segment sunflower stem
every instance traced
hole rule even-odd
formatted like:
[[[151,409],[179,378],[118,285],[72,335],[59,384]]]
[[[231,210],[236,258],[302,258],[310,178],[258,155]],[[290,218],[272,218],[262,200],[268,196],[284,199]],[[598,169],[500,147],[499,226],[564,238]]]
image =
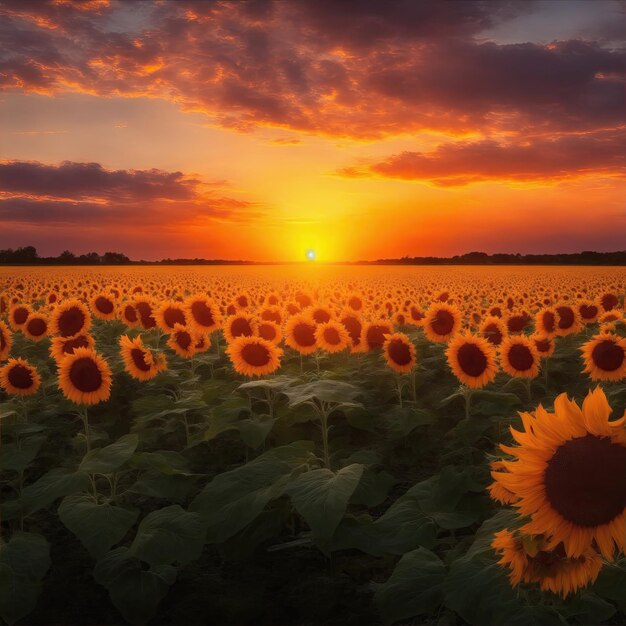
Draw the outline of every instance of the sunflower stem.
[[[329,443],[328,420],[328,412],[323,404],[322,405],[320,412],[322,431],[323,452],[324,460],[324,466],[328,469],[330,469],[330,460]]]
[[[469,419],[471,412],[471,402],[473,391],[470,387],[465,387],[463,391],[463,395],[465,402],[465,419]]]
[[[400,408],[404,407],[403,406],[403,402],[402,393],[403,387],[400,376],[399,374],[396,374],[395,378],[396,384],[396,388],[398,396],[399,404]]]
[[[87,452],[91,452],[91,447],[90,428],[88,418],[87,406],[83,406],[81,409],[80,414],[84,429],[87,448]]]
[[[411,374],[411,387],[412,397],[414,402],[417,403],[416,383],[417,373],[417,368],[414,368]]]
[[[547,390],[548,386],[548,379],[549,361],[549,357],[544,358],[544,380],[546,388]]]

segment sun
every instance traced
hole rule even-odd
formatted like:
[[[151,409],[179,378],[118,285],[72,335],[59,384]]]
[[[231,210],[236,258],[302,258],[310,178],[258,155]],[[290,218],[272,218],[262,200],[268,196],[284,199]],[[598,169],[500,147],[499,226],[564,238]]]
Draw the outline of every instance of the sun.
[[[306,252],[306,257],[308,261],[314,261],[316,257],[315,251],[312,249],[308,249]]]

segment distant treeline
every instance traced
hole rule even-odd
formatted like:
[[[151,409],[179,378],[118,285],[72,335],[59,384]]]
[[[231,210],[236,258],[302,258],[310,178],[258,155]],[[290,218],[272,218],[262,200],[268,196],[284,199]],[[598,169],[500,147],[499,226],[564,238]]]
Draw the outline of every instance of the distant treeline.
[[[405,257],[394,259],[381,259],[374,261],[360,261],[348,263],[352,265],[593,265],[626,265],[626,251],[602,252],[587,251],[569,254],[507,254],[503,253],[490,255],[483,252],[472,252],[451,257]],[[199,258],[189,259],[164,259],[156,262],[140,260],[136,261],[119,252],[106,252],[101,255],[95,252],[77,255],[67,250],[56,257],[40,257],[33,245],[14,249],[0,250],[0,265],[248,265],[259,264],[254,262],[239,260],[204,259]]]
[[[472,252],[451,257],[404,257],[396,259],[381,259],[374,262],[375,264],[412,265],[613,265],[626,265],[626,251],[604,252],[584,251],[579,253],[563,254],[511,254],[501,253],[489,255],[483,252]],[[369,262],[360,262],[366,264]]]

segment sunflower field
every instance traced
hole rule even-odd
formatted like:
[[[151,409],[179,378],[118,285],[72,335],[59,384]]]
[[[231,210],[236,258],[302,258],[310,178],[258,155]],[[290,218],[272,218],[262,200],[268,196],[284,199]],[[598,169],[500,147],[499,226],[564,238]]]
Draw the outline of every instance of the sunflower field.
[[[0,618],[7,624],[620,624],[626,622],[626,273],[625,268],[345,267],[257,267],[3,268],[0,272],[0,406],[1,450]]]

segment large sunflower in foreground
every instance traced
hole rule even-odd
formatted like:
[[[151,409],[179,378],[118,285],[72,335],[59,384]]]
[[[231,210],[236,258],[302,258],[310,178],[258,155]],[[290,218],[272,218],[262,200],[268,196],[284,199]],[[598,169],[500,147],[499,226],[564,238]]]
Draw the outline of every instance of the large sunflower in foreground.
[[[510,568],[509,578],[512,586],[516,587],[521,583],[538,583],[542,591],[548,591],[565,597],[595,581],[603,565],[600,555],[593,548],[588,548],[579,557],[571,557],[566,554],[562,543],[551,549],[543,537],[528,537],[505,529],[495,534],[492,546],[501,556],[499,564]]]
[[[156,376],[160,372],[166,369],[166,362],[164,354],[160,353],[155,356],[152,351],[145,347],[140,336],[133,339],[123,334],[120,338],[120,353],[124,363],[125,371],[137,380],[144,381],[148,380]]]
[[[539,355],[534,343],[531,339],[525,336],[506,337],[499,348],[500,364],[503,370],[513,377],[529,378],[533,378],[538,375],[540,362]]]
[[[32,395],[40,388],[41,379],[36,369],[25,360],[20,358],[15,359],[11,358],[0,370],[0,386],[7,394],[23,396]]]
[[[249,377],[254,376],[262,376],[273,372],[280,367],[280,358],[282,355],[282,350],[270,342],[260,337],[249,337],[243,336],[236,339],[230,344],[226,350],[235,370],[239,373]]]
[[[408,373],[416,366],[416,351],[414,345],[406,334],[398,332],[394,333],[385,335],[385,340],[383,344],[383,355],[388,366],[395,371],[399,373]]]
[[[303,355],[312,354],[317,348],[316,338],[315,334],[317,326],[308,313],[300,313],[290,317],[287,321],[285,328],[285,344],[290,347],[296,350]]]
[[[51,327],[50,331],[52,335],[58,335],[65,338],[73,337],[77,335],[88,331],[91,326],[91,317],[89,312],[85,305],[80,301],[76,299],[70,299],[57,306],[52,312],[50,322]]]
[[[584,372],[589,374],[592,380],[602,380],[617,381],[626,377],[626,339],[610,333],[600,333],[584,344],[581,349],[585,365]]]
[[[201,293],[188,297],[184,303],[184,309],[190,322],[199,332],[206,333],[210,333],[218,329],[221,321],[221,313],[218,306],[207,296]]]
[[[517,499],[513,504],[529,521],[520,529],[525,534],[546,536],[546,550],[555,550],[562,542],[566,556],[576,558],[586,554],[590,547],[596,547],[606,559],[612,560],[616,548],[623,553],[626,547],[626,412],[621,419],[610,421],[611,408],[602,390],[597,388],[586,396],[581,408],[564,394],[557,397],[554,404],[554,413],[549,413],[540,405],[533,414],[520,413],[524,430],[510,429],[518,446],[500,446],[513,460],[503,461],[503,471],[492,471],[492,477]]]
[[[344,326],[339,322],[335,320],[330,320],[326,322],[318,324],[315,333],[316,342],[318,347],[323,350],[330,353],[340,352],[346,349],[351,343],[350,337]]]
[[[447,360],[452,371],[460,382],[472,388],[481,388],[494,379],[498,369],[495,349],[489,341],[480,337],[464,334],[455,337],[450,343],[446,351]]]
[[[49,329],[49,325],[47,317],[43,314],[39,312],[33,312],[28,316],[27,320],[22,329],[22,331],[26,337],[35,342],[40,341],[48,335]]]
[[[461,315],[458,309],[454,306],[442,302],[438,302],[430,306],[426,313],[423,323],[423,329],[429,341],[445,343],[455,334],[460,330],[461,324]]]
[[[111,371],[106,361],[92,349],[82,347],[75,349],[73,353],[65,357],[60,361],[58,373],[59,381],[59,388],[68,399],[78,404],[90,405],[99,403],[109,398],[112,380]]]
[[[68,339],[61,337],[56,337],[52,338],[50,349],[50,353],[53,359],[58,362],[66,356],[73,353],[76,348],[94,348],[95,344],[94,338],[88,334],[81,334]]]

